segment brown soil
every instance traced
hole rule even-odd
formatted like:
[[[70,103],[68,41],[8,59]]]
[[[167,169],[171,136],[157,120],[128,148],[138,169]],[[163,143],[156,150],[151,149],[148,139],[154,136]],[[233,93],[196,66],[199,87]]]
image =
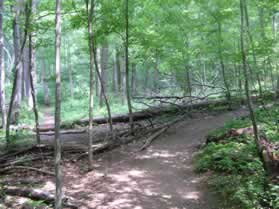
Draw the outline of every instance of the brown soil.
[[[194,118],[183,121],[170,128],[167,132],[156,140],[146,151],[138,152],[143,142],[128,145],[108,153],[96,156],[94,168],[92,172],[85,172],[87,165],[86,159],[77,163],[65,162],[63,168],[63,172],[64,176],[63,181],[65,194],[77,199],[80,209],[94,208],[99,209],[222,209],[217,205],[217,200],[211,192],[209,192],[204,183],[206,178],[193,172],[193,157],[200,144],[204,142],[206,134],[211,130],[224,125],[225,121],[247,114],[247,110],[241,109],[231,112],[215,114],[197,114]],[[71,142],[82,143],[86,140],[87,134],[81,135],[66,135],[62,137],[69,137]],[[54,192],[54,179],[48,178],[43,188]],[[64,139],[65,142],[69,141]]]
[[[126,146],[125,147],[103,155],[96,158],[95,170],[89,173],[77,175],[76,168],[71,167],[64,170],[67,172],[64,179],[65,185],[65,189],[69,195],[81,200],[80,208],[115,209],[202,209],[218,209],[217,202],[213,195],[208,191],[204,185],[204,177],[197,175],[193,170],[192,158],[197,148],[204,140],[205,135],[211,130],[224,125],[225,121],[230,120],[234,117],[240,116],[247,113],[243,110],[239,110],[228,113],[224,113],[216,116],[210,115],[199,115],[197,118],[181,122],[169,129],[167,133],[161,137],[148,149],[143,152],[137,152],[139,145],[137,144]]]

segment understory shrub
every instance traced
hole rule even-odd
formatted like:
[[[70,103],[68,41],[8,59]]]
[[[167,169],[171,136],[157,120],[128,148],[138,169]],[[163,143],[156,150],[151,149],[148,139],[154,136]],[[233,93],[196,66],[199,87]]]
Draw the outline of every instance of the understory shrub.
[[[262,162],[258,154],[255,142],[252,136],[243,136],[241,137],[229,137],[218,143],[213,142],[202,148],[195,156],[195,171],[201,173],[210,172],[210,176],[208,182],[209,187],[219,196],[225,208],[240,209],[279,209],[279,176],[277,183],[267,183],[268,179]],[[260,109],[256,111],[256,116],[258,120],[261,132],[264,135],[270,140],[274,142],[279,142],[279,106],[275,104],[272,108],[266,109]],[[252,126],[248,117],[227,122],[224,127],[214,130],[209,133],[209,136],[218,137],[222,136],[233,128],[237,129]]]

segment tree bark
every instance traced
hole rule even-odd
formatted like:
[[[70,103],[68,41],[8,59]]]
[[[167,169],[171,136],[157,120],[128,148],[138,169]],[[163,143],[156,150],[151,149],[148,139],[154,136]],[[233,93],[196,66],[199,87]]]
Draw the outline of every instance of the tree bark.
[[[132,96],[135,96],[137,93],[137,87],[136,89],[137,85],[136,87],[137,83],[137,68],[136,63],[132,63],[132,74],[131,81],[132,87],[131,85],[132,92]]]
[[[105,40],[101,49],[101,63],[100,61],[101,67],[101,78],[100,83],[101,81],[104,89],[103,90],[103,91],[106,95],[107,91],[107,71],[108,65],[109,47],[108,42],[105,38]],[[102,107],[104,103],[104,97],[102,93],[100,95],[99,105]]]
[[[35,57],[34,38],[34,33],[32,30],[29,35],[29,76],[31,91],[32,102],[35,119],[35,123],[36,135],[37,144],[40,144],[41,142],[39,128],[39,116],[37,106],[37,102],[35,88],[35,81],[34,77],[35,73]],[[29,0],[30,2],[29,8],[31,9],[31,14],[34,14],[35,12],[36,0]]]
[[[13,21],[13,32],[14,48],[15,64],[17,67],[17,69],[15,69],[17,76],[15,93],[14,104],[15,111],[13,112],[18,112],[22,98],[22,76],[23,72],[22,67],[23,69],[22,62],[22,56],[23,50],[20,56],[20,34],[19,25],[20,7],[19,9],[20,2],[21,1],[17,0],[15,2],[15,4],[13,7],[14,13],[15,13]],[[15,115],[15,119],[17,119],[17,114],[13,114]]]
[[[93,154],[92,150],[93,138],[93,115],[94,95],[94,51],[93,47],[94,47],[93,43],[94,39],[92,25],[92,21],[94,13],[94,0],[91,0],[89,4],[89,0],[86,0],[87,16],[88,17],[87,22],[89,43],[90,65],[90,83],[89,102],[89,132],[88,151],[88,164],[89,170],[92,170],[93,162]]]
[[[4,41],[3,24],[3,20],[4,4],[4,0],[2,1],[0,1],[0,97],[1,103],[2,121],[2,127],[4,131],[6,128],[6,106],[5,87],[5,78],[4,59]]]
[[[14,78],[11,96],[8,113],[7,117],[6,136],[7,145],[11,144],[10,143],[10,127],[12,112],[14,104],[14,102],[16,106],[20,104],[16,104],[16,97],[17,97],[19,93],[21,96],[21,90],[20,92],[16,91],[18,90],[18,84],[19,86],[18,80],[20,80],[20,78],[19,74],[22,73],[22,62],[21,62],[25,45],[26,43],[30,21],[30,11],[28,8],[28,4],[26,7],[26,15],[25,19],[24,32],[23,41],[19,51],[15,52],[18,53],[18,57],[16,60],[15,67]],[[18,13],[18,9],[16,9],[16,13],[14,18],[14,35],[15,44],[16,45],[19,43],[17,37],[16,33],[17,33],[15,30],[19,28],[18,27],[17,23]],[[18,47],[20,46],[14,46],[16,47],[14,48]],[[17,27],[15,27],[16,24],[17,26]]]
[[[117,84],[117,69],[116,60],[116,56],[114,56],[113,61],[113,65],[112,80],[112,91],[115,95],[117,92],[118,87]]]
[[[55,176],[56,182],[55,209],[62,209],[62,178],[61,157],[61,148],[60,133],[61,111],[61,0],[56,0],[55,31],[55,67],[56,77],[55,106]]]
[[[116,59],[115,57],[116,61],[116,70],[117,74],[116,72],[117,78],[117,85],[118,93],[120,93],[122,88],[122,84],[121,79],[122,81],[121,74],[121,64],[120,60],[121,58],[119,49],[116,49],[116,55],[115,53]]]
[[[73,81],[72,66],[72,61],[71,56],[72,56],[71,52],[71,48],[69,44],[68,46],[67,51],[67,67],[69,80],[70,94],[71,98],[74,98],[74,85]]]
[[[226,97],[229,103],[229,109],[231,109],[231,96],[229,83],[228,83],[225,71],[225,66],[222,53],[222,47],[221,49],[223,40],[222,37],[222,27],[220,22],[216,22],[218,23],[218,34],[219,40],[218,45],[218,49],[220,61],[222,75],[225,89],[226,89]]]
[[[17,65],[18,66],[16,70],[14,71],[17,71],[17,76],[16,85],[14,103],[15,113],[15,119],[17,119],[17,115],[19,110],[22,98],[22,76],[23,72],[22,59],[23,49],[21,53],[20,52],[20,35],[19,22],[20,10],[19,5],[20,7],[20,2],[21,1],[17,0],[15,1],[15,5],[13,7],[14,11],[13,28],[14,51],[15,61],[15,65]],[[27,40],[22,40],[25,41]]]
[[[133,114],[131,100],[130,86],[129,71],[129,0],[125,0],[125,35],[126,33],[125,40],[125,66],[126,64],[125,72],[126,82],[125,80],[126,88],[126,92],[127,102],[129,114],[129,118],[130,132],[133,133],[134,126],[133,119]]]
[[[252,51],[253,61],[253,65],[254,69],[256,72],[256,78],[258,85],[260,97],[262,97],[262,87],[260,75],[260,72],[258,72],[257,61],[255,49],[255,46],[252,34],[251,35],[250,29],[249,18],[248,11],[247,7],[246,2],[243,4],[244,8],[244,13],[246,25],[248,37],[251,45]]]
[[[244,33],[245,29],[244,22],[245,15],[246,13],[245,13],[246,1],[244,0],[240,0],[241,21],[240,42],[241,40],[241,52],[242,58],[243,70],[245,81],[245,92],[248,106],[250,114],[250,118],[252,122],[255,140],[257,145],[258,145],[259,136],[258,135],[258,129],[255,116],[254,113],[250,96],[249,81],[249,79],[247,67],[246,52],[244,40]]]
[[[44,103],[47,107],[48,106],[50,105],[49,96],[49,91],[46,75],[46,63],[45,58],[43,55],[41,62],[41,81],[43,86],[44,96]]]

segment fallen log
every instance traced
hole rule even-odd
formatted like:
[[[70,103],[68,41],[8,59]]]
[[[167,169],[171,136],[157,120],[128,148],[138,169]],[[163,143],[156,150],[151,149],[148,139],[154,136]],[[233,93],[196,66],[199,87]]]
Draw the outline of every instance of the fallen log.
[[[9,187],[5,187],[2,189],[2,193],[12,196],[19,196],[28,198],[33,200],[40,201],[44,202],[44,203],[53,205],[55,202],[55,196],[52,194],[48,192],[41,190],[37,189],[25,188]],[[64,207],[75,209],[78,209],[78,207],[74,205],[68,197],[64,197],[62,201]]]
[[[40,179],[36,179],[20,178],[15,178],[17,179],[11,178],[7,178],[9,179],[5,179],[0,181],[0,185],[9,186],[24,185],[28,185],[43,184],[44,182],[44,180]]]
[[[168,106],[156,107],[148,108],[148,109],[136,112],[133,113],[133,120],[136,121],[145,120],[153,117],[162,115],[163,114],[168,114],[173,113],[178,111],[178,108],[172,105],[166,105]],[[226,105],[229,103],[225,100],[220,100],[216,101],[207,101],[194,104],[183,104],[179,105],[180,109],[189,110],[187,109],[195,110],[199,109],[208,108],[212,106],[219,106]],[[61,127],[61,128],[66,129],[70,129],[74,127],[76,125],[83,126],[87,126],[90,120],[86,119],[82,119],[80,120],[76,120],[70,123],[64,122],[62,122]],[[129,115],[127,114],[116,114],[118,115],[113,115],[112,118],[113,123],[125,123],[129,122]],[[95,117],[93,121],[96,124],[105,124],[109,121],[107,117]],[[54,124],[48,124],[48,126],[47,127],[41,126],[39,128],[40,132],[43,132],[54,131]]]
[[[3,169],[0,170],[0,174],[4,174],[12,170],[27,170],[34,171],[38,173],[40,173],[46,175],[54,176],[56,175],[52,172],[46,171],[36,168],[24,166],[11,166],[7,167]]]
[[[180,117],[171,122],[166,124],[159,128],[159,130],[157,131],[149,137],[148,138],[144,144],[139,150],[139,151],[143,151],[144,150],[151,145],[152,142],[156,139],[162,134],[167,131],[170,127],[183,119],[185,117]]]
[[[143,151],[144,150],[151,145],[152,142],[162,134],[166,131],[167,131],[168,127],[165,127],[161,129],[153,134],[149,137],[148,138],[144,144],[139,150],[139,151]]]
[[[62,130],[61,129],[60,134],[64,135],[69,134],[77,134],[86,133],[87,131],[86,129],[78,130],[70,129],[72,130]],[[40,135],[44,135],[49,136],[55,135],[55,132],[53,131],[42,132],[40,129]]]
[[[253,128],[251,127],[245,127],[247,128],[243,128],[235,129],[233,128],[229,130],[225,133],[221,135],[218,136],[210,135],[206,137],[206,144],[212,143],[212,142],[216,143],[223,142],[227,142],[227,139],[233,137],[235,138],[247,135],[253,135]]]

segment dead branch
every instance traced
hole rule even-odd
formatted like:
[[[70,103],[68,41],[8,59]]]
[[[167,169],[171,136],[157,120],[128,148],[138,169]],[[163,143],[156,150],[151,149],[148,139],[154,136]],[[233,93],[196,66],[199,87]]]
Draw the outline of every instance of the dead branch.
[[[7,178],[9,179],[5,179],[0,181],[0,185],[10,186],[21,185],[29,185],[42,184],[45,182],[41,179],[33,179],[29,178],[31,179],[25,178],[15,178],[17,179],[11,178]]]
[[[157,131],[148,138],[145,143],[139,150],[139,151],[143,151],[144,150],[151,145],[152,142],[156,139],[162,134],[166,131],[172,126],[178,122],[184,119],[183,115],[182,117],[179,117],[172,121],[164,125],[161,125],[163,126],[157,128],[158,131]]]
[[[3,169],[0,170],[0,174],[4,174],[11,171],[12,170],[28,170],[33,171],[46,175],[54,176],[56,175],[52,172],[46,171],[36,168],[24,166],[10,166],[8,167],[7,167]]]
[[[139,151],[143,151],[144,150],[148,147],[149,147],[152,142],[158,137],[166,131],[167,131],[168,127],[165,127],[161,129],[153,134],[149,137],[148,138],[144,144],[139,150]]]
[[[69,134],[77,134],[86,133],[87,130],[86,129],[78,130],[71,129],[69,130],[61,130],[60,134],[64,135]],[[46,132],[40,132],[40,135],[44,135],[51,136],[55,134],[55,132],[53,131],[50,131]]]

